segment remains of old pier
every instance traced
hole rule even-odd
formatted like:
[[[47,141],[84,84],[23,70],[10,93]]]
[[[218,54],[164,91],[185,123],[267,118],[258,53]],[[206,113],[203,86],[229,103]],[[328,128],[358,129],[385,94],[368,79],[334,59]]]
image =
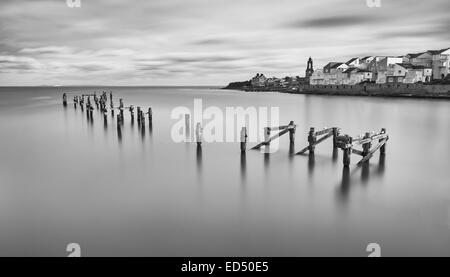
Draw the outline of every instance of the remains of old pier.
[[[316,147],[320,144],[331,138],[334,154],[338,148],[343,151],[343,161],[344,167],[350,166],[352,153],[363,157],[357,164],[359,166],[370,160],[378,150],[381,155],[385,155],[386,149],[386,143],[390,139],[384,127],[379,133],[371,132],[366,132],[364,136],[353,137],[346,134],[341,135],[341,128],[337,127],[327,128],[317,131],[315,127],[311,127],[308,133],[307,138],[308,145],[295,155],[302,155],[309,151],[309,155],[314,155]],[[108,123],[107,116],[108,113],[107,108],[108,96],[104,91],[98,99],[97,93],[91,94],[74,95],[73,99],[74,109],[79,105],[83,112],[84,108],[85,97],[87,97],[86,106],[86,116],[90,122],[93,122],[93,113],[94,107],[91,102],[92,96],[97,109],[103,114],[103,118],[105,129]],[[249,150],[254,150],[261,149],[264,145],[269,150],[271,142],[288,133],[289,133],[290,150],[290,154],[294,154],[295,138],[297,127],[293,120],[287,125],[264,128],[264,140]],[[124,122],[124,113],[125,109],[129,111],[132,125],[134,122],[134,104],[127,107],[124,106],[123,98],[119,99],[119,106],[115,107],[113,101],[113,95],[110,91],[109,98],[111,115],[114,117],[114,109],[119,110],[116,121],[118,137],[121,142]],[[137,122],[143,138],[145,130],[145,115],[147,114],[150,130],[152,129],[153,115],[153,111],[150,106],[146,113],[142,110],[140,106],[137,106]],[[247,127],[242,127],[240,134],[240,150],[243,155],[247,152],[248,135],[247,131]],[[195,141],[198,148],[202,148],[203,138],[203,128],[201,123],[197,122],[195,126]],[[190,114],[185,114],[185,135],[187,143],[191,141],[191,119]],[[67,108],[67,94],[63,93],[63,106]],[[361,150],[355,149],[359,146],[363,147]]]

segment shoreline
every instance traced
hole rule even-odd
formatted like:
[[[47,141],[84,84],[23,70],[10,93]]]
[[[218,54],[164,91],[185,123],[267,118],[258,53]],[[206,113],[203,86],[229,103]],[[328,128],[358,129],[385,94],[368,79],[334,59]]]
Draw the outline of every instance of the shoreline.
[[[314,86],[308,85],[299,87],[285,88],[273,88],[237,87],[232,87],[228,86],[221,89],[226,90],[234,90],[250,92],[274,92],[294,94],[311,95],[338,96],[376,97],[393,98],[435,99],[444,100],[450,100],[450,85],[434,85],[414,84],[408,85],[404,84],[395,86],[379,85],[369,84],[371,85],[328,85]]]

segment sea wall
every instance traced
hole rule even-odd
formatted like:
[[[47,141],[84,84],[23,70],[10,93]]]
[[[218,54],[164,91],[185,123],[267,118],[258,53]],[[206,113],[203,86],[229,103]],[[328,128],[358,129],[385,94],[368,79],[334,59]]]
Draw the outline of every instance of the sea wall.
[[[450,98],[450,84],[436,84],[432,85],[426,84],[359,84],[357,85],[305,85],[295,89],[286,90],[285,92],[295,93],[312,94],[341,95],[377,96],[393,97],[397,96],[399,97],[403,96],[416,97],[446,98]]]
[[[450,99],[450,84],[379,84],[367,83],[369,84],[345,85],[304,85],[287,88],[265,87],[251,87],[245,86],[240,88],[232,87],[228,87],[224,89],[235,89],[247,91],[274,91],[286,93],[301,94],[335,95],[350,96],[369,96],[392,97],[432,98]]]

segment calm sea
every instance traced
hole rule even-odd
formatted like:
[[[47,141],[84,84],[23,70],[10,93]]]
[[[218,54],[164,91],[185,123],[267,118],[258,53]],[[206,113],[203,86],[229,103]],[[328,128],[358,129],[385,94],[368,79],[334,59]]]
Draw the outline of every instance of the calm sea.
[[[292,95],[276,93],[249,93],[208,88],[36,88],[0,88],[0,256],[66,256],[67,243],[80,243],[83,256],[367,256],[366,247],[369,243],[380,243],[382,256],[450,256],[450,106],[449,101]],[[294,120],[297,125],[296,150],[305,146],[309,127],[339,126],[350,136],[387,127],[390,137],[385,158],[381,160],[378,154],[364,167],[356,168],[357,157],[353,155],[351,169],[343,170],[341,150],[333,155],[331,141],[318,146],[315,157],[289,155],[288,137],[281,138],[279,151],[269,156],[250,150],[244,159],[240,156],[239,143],[204,143],[201,151],[197,151],[195,143],[174,143],[171,138],[171,129],[176,120],[171,119],[171,111],[178,106],[193,108],[195,98],[203,100],[204,107],[279,107],[281,124]],[[125,103],[153,108],[153,128],[142,133],[136,125],[131,125],[127,111],[120,142],[114,122],[108,115],[108,125],[104,126],[101,114],[95,109],[93,121],[88,121],[85,114],[70,104],[73,95],[111,89],[117,102],[121,96]],[[60,102],[63,91],[69,94],[69,105],[65,110]]]

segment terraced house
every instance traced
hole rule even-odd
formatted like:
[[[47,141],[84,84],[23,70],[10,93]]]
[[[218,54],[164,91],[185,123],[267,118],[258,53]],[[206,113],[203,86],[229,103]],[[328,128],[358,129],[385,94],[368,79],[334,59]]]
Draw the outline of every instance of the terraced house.
[[[450,58],[450,48],[438,50],[429,50],[425,52],[415,53],[411,53],[404,56],[367,56],[363,58],[355,57],[346,62],[331,62],[324,66],[322,70],[317,70],[311,75],[310,82],[311,85],[352,85],[364,82],[373,82],[378,84],[419,83],[427,83],[433,80],[439,80],[449,78]]]

